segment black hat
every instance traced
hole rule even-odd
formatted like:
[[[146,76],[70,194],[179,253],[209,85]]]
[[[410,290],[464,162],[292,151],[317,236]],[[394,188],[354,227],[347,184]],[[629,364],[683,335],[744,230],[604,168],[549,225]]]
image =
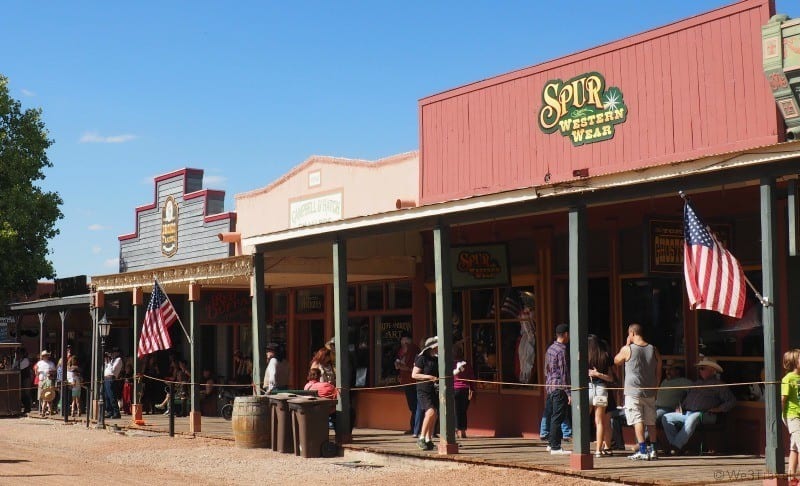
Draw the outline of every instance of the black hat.
[[[266,346],[266,351],[277,351],[279,347],[280,346],[276,343],[268,343]]]
[[[569,331],[569,327],[568,324],[563,323],[556,326],[555,331],[556,334],[562,334]]]

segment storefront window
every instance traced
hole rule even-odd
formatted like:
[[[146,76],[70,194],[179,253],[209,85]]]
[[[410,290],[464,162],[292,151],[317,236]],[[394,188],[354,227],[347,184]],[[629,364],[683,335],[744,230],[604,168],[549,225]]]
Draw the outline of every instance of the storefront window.
[[[410,281],[402,281],[400,282],[389,282],[387,285],[387,294],[388,298],[387,309],[410,309],[412,306],[412,289]]]
[[[376,326],[376,353],[375,357],[376,367],[376,374],[375,381],[376,385],[386,385],[399,383],[399,378],[398,371],[395,367],[395,363],[400,347],[400,340],[404,337],[412,337],[412,320],[410,315],[405,315],[401,316],[380,316],[375,318]]]
[[[286,315],[288,312],[288,294],[284,292],[274,293],[273,300],[273,315]]]
[[[348,294],[347,297],[347,311],[354,311],[356,308],[356,285],[349,285],[347,289]]]
[[[487,289],[469,292],[472,332],[471,336],[474,364],[479,379],[511,383],[530,384],[538,383],[538,374],[536,366],[536,328],[534,287],[530,286],[510,287],[498,289]],[[474,318],[477,310],[480,319]],[[497,341],[498,334],[500,339],[498,350]]]
[[[350,348],[348,351],[352,366],[353,374],[351,381],[354,387],[362,387],[369,386],[368,378],[369,374],[370,356],[370,333],[369,318],[366,317],[348,318]]]
[[[764,381],[764,366],[763,359],[764,353],[762,315],[762,306],[748,286],[746,301],[742,318],[738,319],[725,316],[715,312],[702,310],[697,311],[699,353],[718,361],[723,368],[722,379],[728,383]],[[739,400],[763,401],[763,388],[757,385],[732,386],[732,390]],[[747,276],[756,288],[761,288],[762,272],[747,272]]]
[[[285,347],[286,347],[287,343],[287,322],[286,318],[276,318],[273,323],[267,325],[271,332],[270,337],[271,342],[276,343]]]
[[[627,326],[633,323],[638,323],[643,326],[643,330],[646,340],[656,346],[661,355],[683,355],[685,347],[684,330],[682,306],[683,302],[683,283],[681,277],[664,277],[662,278],[631,278],[622,280],[622,310],[623,336],[627,335]]]
[[[382,310],[384,305],[383,302],[383,286],[382,282],[377,284],[364,284],[360,286],[360,310]]]
[[[462,291],[453,291],[451,300],[452,310],[453,334],[452,336],[453,346],[463,345],[464,337],[464,328]],[[431,294],[430,299],[430,307],[431,311],[430,318],[430,323],[431,329],[427,334],[432,336],[437,334],[436,325],[436,303],[435,294]],[[424,341],[424,336],[422,340]]]

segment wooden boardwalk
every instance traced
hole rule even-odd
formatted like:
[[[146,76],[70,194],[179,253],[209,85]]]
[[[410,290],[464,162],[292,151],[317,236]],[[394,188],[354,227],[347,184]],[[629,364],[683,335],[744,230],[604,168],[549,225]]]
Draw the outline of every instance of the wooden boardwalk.
[[[569,468],[569,456],[551,456],[546,450],[546,443],[535,439],[474,437],[459,440],[459,454],[447,456],[419,450],[413,437],[394,431],[367,429],[354,429],[353,442],[345,448],[382,454],[399,455],[420,458],[544,471],[602,481],[628,484],[681,486],[714,484],[761,485],[766,477],[764,458],[756,456],[734,455],[717,455],[669,457],[647,462],[634,462],[627,459],[627,453],[618,452],[612,457],[594,460],[594,469],[585,471],[575,471]],[[195,435],[233,441],[231,423],[219,417],[203,417],[202,422],[202,432]],[[141,428],[161,432],[168,432],[168,417],[161,415],[144,415],[145,425]],[[175,434],[189,434],[188,418],[175,417]],[[107,425],[112,424],[122,427],[131,427],[131,416],[124,416],[119,420],[106,420]],[[565,442],[565,448],[569,449],[572,445]]]

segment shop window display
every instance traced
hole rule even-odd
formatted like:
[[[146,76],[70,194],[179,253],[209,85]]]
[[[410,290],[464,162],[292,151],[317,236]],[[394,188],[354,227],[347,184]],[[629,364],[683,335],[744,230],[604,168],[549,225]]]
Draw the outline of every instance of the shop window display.
[[[633,323],[638,323],[643,326],[645,338],[657,348],[662,356],[683,355],[685,347],[683,313],[683,277],[636,278],[622,279],[622,314],[623,336],[627,334],[627,326]]]
[[[376,354],[375,359],[376,365],[375,385],[389,385],[399,383],[399,375],[395,365],[400,347],[400,342],[403,337],[412,338],[412,320],[410,315],[403,315],[399,316],[382,316],[376,317]]]
[[[763,358],[764,354],[762,316],[762,306],[748,286],[746,301],[742,318],[738,319],[725,316],[715,312],[702,310],[697,310],[698,338],[699,353],[716,359],[724,367],[723,379],[730,383],[763,381]],[[763,400],[763,388],[757,386],[744,385],[731,387],[738,400]],[[761,272],[747,272],[746,275],[757,289],[761,288]]]
[[[470,308],[472,313],[471,326],[471,339],[473,355],[473,365],[478,379],[489,381],[501,381],[507,383],[533,384],[538,382],[538,374],[536,366],[536,333],[535,304],[533,287],[509,287],[498,289],[487,289],[469,292]],[[478,385],[482,387],[492,387],[493,385]]]

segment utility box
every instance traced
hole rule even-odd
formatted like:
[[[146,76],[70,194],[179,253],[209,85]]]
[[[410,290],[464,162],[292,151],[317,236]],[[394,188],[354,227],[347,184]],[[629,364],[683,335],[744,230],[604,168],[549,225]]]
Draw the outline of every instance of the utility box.
[[[766,25],[762,26],[762,45],[763,69],[773,95],[786,124],[786,139],[790,141],[800,139],[800,19],[789,19],[787,15],[780,14],[772,17]]]

